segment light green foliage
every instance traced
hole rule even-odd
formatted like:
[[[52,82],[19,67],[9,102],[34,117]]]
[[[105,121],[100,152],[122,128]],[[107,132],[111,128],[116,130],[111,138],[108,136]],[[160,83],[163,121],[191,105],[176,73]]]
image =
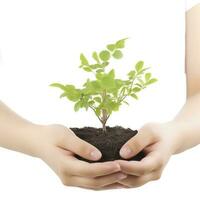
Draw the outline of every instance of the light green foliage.
[[[83,83],[82,88],[77,88],[74,86],[69,84],[65,85],[58,83],[54,83],[50,86],[56,87],[62,90],[63,92],[60,97],[65,97],[69,100],[74,102],[74,110],[77,111],[82,108],[89,109],[93,110],[95,114],[101,122],[103,126],[104,132],[106,127],[106,123],[113,111],[118,111],[120,107],[123,103],[128,104],[127,99],[129,97],[136,99],[138,99],[138,94],[149,85],[154,83],[158,80],[152,77],[151,73],[146,72],[150,68],[145,67],[143,61],[137,62],[135,66],[127,73],[127,79],[123,80],[116,77],[114,69],[107,70],[108,67],[112,59],[121,59],[123,55],[122,51],[125,46],[125,42],[127,38],[119,40],[115,43],[106,45],[106,49],[104,49],[98,53],[96,51],[92,53],[93,62],[91,64],[84,54],[80,54],[80,60],[81,64],[80,67],[85,71],[94,75],[93,79],[88,79]]]

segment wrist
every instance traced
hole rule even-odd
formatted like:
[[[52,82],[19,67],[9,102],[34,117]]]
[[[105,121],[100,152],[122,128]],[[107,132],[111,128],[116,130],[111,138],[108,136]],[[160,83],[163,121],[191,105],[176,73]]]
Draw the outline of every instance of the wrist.
[[[184,124],[175,120],[173,120],[163,124],[166,131],[166,135],[168,136],[171,149],[171,155],[181,153],[183,150],[183,146],[186,135],[182,132],[184,132]]]
[[[45,126],[41,125],[33,124],[26,128],[28,128],[27,132],[30,133],[29,138],[29,146],[28,151],[27,153],[32,156],[40,158],[42,157],[42,152],[44,151],[45,141]]]

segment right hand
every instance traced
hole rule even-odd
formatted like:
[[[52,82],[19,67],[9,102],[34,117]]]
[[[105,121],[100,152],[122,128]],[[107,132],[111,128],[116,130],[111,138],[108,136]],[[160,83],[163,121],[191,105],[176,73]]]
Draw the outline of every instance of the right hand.
[[[118,163],[114,161],[110,162],[98,163],[90,163],[77,159],[74,155],[76,154],[84,158],[91,160],[99,160],[101,157],[101,152],[96,148],[90,144],[84,141],[79,138],[69,129],[61,125],[50,125],[39,127],[40,137],[38,141],[37,151],[40,152],[38,156],[39,157],[52,168],[54,172],[58,175],[64,185],[71,186],[76,186],[85,188],[96,189],[112,188],[121,187],[116,183],[120,180],[126,178],[126,175],[120,172],[120,167]]]

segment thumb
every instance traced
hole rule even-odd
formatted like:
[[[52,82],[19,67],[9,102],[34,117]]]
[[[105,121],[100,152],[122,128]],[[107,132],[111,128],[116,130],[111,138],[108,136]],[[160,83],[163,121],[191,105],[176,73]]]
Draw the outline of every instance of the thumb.
[[[157,140],[157,136],[155,132],[152,130],[156,129],[150,124],[147,125],[142,127],[138,132],[138,134],[131,138],[128,142],[123,145],[120,151],[121,158],[122,157],[126,159],[130,158],[134,156],[144,149],[146,147],[156,142]]]
[[[76,136],[74,132],[70,129],[68,129],[67,140],[68,141],[63,142],[64,148],[65,148],[78,155],[86,159],[95,161],[100,159],[102,155],[100,151],[97,148],[85,141]]]

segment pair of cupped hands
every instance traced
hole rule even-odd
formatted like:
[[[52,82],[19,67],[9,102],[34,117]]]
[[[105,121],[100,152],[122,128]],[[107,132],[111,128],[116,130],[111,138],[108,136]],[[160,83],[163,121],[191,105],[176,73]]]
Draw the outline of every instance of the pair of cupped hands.
[[[118,160],[100,163],[102,162],[89,163],[75,158],[75,154],[87,159],[94,161],[98,161],[102,156],[100,151],[95,147],[79,138],[69,129],[64,126],[55,124],[42,127],[43,139],[41,137],[37,148],[38,154],[37,154],[44,162],[48,164],[59,177],[63,184],[67,186],[72,186],[86,188],[96,190],[122,188],[129,188],[141,186],[150,181],[160,179],[162,172],[170,157],[174,153],[176,145],[176,130],[172,124],[174,123],[147,123],[138,130],[138,134],[125,143],[120,150],[121,157],[127,159],[135,155],[143,150],[147,156],[140,161],[134,161]]]

